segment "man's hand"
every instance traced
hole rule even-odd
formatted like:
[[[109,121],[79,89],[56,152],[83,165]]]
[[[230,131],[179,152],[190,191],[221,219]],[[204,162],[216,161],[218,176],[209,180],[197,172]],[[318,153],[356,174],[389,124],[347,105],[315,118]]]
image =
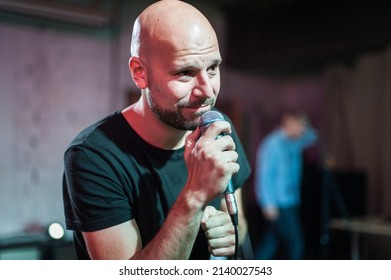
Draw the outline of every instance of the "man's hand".
[[[184,157],[188,171],[188,179],[185,188],[186,191],[190,191],[191,196],[195,201],[199,201],[204,206],[211,201],[223,193],[226,189],[231,176],[239,171],[240,165],[236,162],[239,156],[235,150],[236,146],[231,136],[227,135],[218,137],[222,133],[231,131],[230,123],[224,121],[219,121],[211,124],[202,136],[199,128],[188,135],[185,144],[185,150]]]
[[[277,207],[270,207],[266,208],[263,208],[262,211],[264,218],[269,221],[274,221],[278,219],[279,215],[279,211]]]
[[[208,241],[208,249],[211,254],[215,256],[229,256],[234,255],[235,251],[235,233],[234,228],[232,224],[230,216],[226,213],[218,210],[211,206],[207,206],[205,210],[201,221],[202,227],[205,232],[206,237]]]

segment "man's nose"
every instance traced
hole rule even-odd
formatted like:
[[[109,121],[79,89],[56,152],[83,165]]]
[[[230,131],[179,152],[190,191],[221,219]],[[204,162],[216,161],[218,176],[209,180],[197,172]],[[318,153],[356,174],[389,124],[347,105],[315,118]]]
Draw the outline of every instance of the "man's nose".
[[[204,97],[211,97],[213,94],[213,88],[212,88],[210,79],[206,71],[200,71],[196,77],[196,83],[194,88],[193,93],[195,96]]]

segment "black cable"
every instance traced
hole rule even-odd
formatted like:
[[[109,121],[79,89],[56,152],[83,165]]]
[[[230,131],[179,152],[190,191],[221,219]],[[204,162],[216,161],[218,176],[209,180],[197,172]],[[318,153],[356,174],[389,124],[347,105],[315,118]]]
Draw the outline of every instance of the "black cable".
[[[238,225],[236,225],[238,224],[234,225],[235,235],[235,249],[234,258],[232,259],[236,260],[238,259],[239,247],[239,236]]]

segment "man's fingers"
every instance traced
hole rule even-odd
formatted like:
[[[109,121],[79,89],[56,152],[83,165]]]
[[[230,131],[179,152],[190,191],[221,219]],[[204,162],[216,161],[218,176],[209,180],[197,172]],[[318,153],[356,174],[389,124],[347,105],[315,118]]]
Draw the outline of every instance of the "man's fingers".
[[[218,211],[215,207],[211,206],[207,206],[204,211],[203,216],[201,220],[202,225],[204,230],[205,230],[204,227],[204,223],[212,216],[216,215],[218,212]]]

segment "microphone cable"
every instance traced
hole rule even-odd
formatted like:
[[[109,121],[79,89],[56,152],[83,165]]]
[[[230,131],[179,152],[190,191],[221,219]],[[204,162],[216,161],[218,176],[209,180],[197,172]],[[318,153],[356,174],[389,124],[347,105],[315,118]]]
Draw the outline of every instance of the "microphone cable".
[[[235,250],[233,260],[238,260],[239,246],[239,234],[238,225],[234,225],[235,235]]]
[[[234,194],[234,192],[228,190],[233,190],[233,186],[229,186],[231,187],[228,187],[226,192],[224,193],[228,212],[231,218],[232,223],[234,228],[235,238],[235,250],[233,260],[237,260],[238,259],[239,249],[239,231],[238,229],[239,225],[238,216],[238,212],[236,200]],[[232,181],[230,180],[228,185],[232,185]]]

